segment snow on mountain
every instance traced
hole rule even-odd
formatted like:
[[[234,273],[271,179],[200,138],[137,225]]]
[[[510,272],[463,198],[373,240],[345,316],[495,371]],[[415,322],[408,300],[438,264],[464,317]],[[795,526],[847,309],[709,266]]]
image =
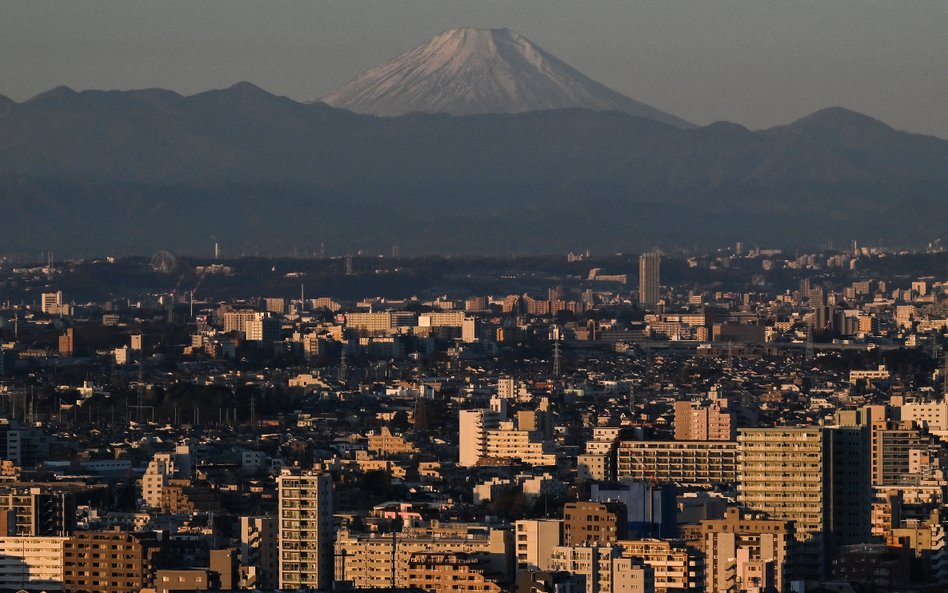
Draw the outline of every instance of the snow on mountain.
[[[361,113],[383,116],[395,116],[413,112],[442,113],[465,115],[488,113],[510,113],[574,107],[603,111],[617,110],[682,127],[692,127],[688,122],[625,96],[591,79],[542,49],[518,33],[505,29],[460,28],[445,31],[423,44],[382,65],[369,70],[322,100],[330,105]]]

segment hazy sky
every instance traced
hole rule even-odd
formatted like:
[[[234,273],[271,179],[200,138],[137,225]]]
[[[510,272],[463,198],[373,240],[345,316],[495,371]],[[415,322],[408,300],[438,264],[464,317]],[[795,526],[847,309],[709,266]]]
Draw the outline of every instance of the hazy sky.
[[[948,137],[948,0],[689,0],[416,0],[258,1],[73,0],[66,2],[0,0],[0,93],[19,101],[60,84],[79,89],[169,88],[187,94],[249,80],[272,92],[303,100],[325,95],[363,71],[423,42],[443,29],[461,26],[512,28],[593,78],[636,99],[700,124],[724,119],[756,128],[785,123],[823,107],[842,105],[883,120],[896,128]]]

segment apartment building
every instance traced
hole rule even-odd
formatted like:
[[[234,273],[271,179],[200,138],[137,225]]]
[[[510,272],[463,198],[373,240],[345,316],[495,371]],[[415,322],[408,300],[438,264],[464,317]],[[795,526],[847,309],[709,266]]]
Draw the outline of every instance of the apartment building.
[[[284,589],[310,588],[324,590],[329,588],[333,580],[333,487],[331,475],[285,467],[277,478],[278,494],[278,508],[279,588]]]

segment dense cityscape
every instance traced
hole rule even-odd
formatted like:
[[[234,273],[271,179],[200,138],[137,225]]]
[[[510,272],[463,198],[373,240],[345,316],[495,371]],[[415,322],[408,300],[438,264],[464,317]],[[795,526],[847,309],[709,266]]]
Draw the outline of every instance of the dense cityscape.
[[[171,255],[73,260],[0,258],[0,590],[87,592],[286,590],[563,593],[808,592],[941,592],[948,588],[946,525],[948,402],[948,256],[938,242],[915,252],[860,245],[792,253],[737,244],[708,253],[677,251],[600,255],[585,251],[546,257],[400,257],[397,252],[326,257],[322,248],[284,258],[228,257],[218,244],[207,258]]]

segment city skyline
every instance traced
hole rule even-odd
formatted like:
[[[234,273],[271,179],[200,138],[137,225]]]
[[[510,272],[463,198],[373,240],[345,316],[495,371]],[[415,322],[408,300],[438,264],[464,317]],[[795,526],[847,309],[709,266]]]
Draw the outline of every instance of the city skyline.
[[[942,0],[750,2],[731,0],[381,0],[7,1],[0,11],[0,135],[0,590],[27,593],[862,593],[944,593],[948,587],[948,117],[948,4]]]

